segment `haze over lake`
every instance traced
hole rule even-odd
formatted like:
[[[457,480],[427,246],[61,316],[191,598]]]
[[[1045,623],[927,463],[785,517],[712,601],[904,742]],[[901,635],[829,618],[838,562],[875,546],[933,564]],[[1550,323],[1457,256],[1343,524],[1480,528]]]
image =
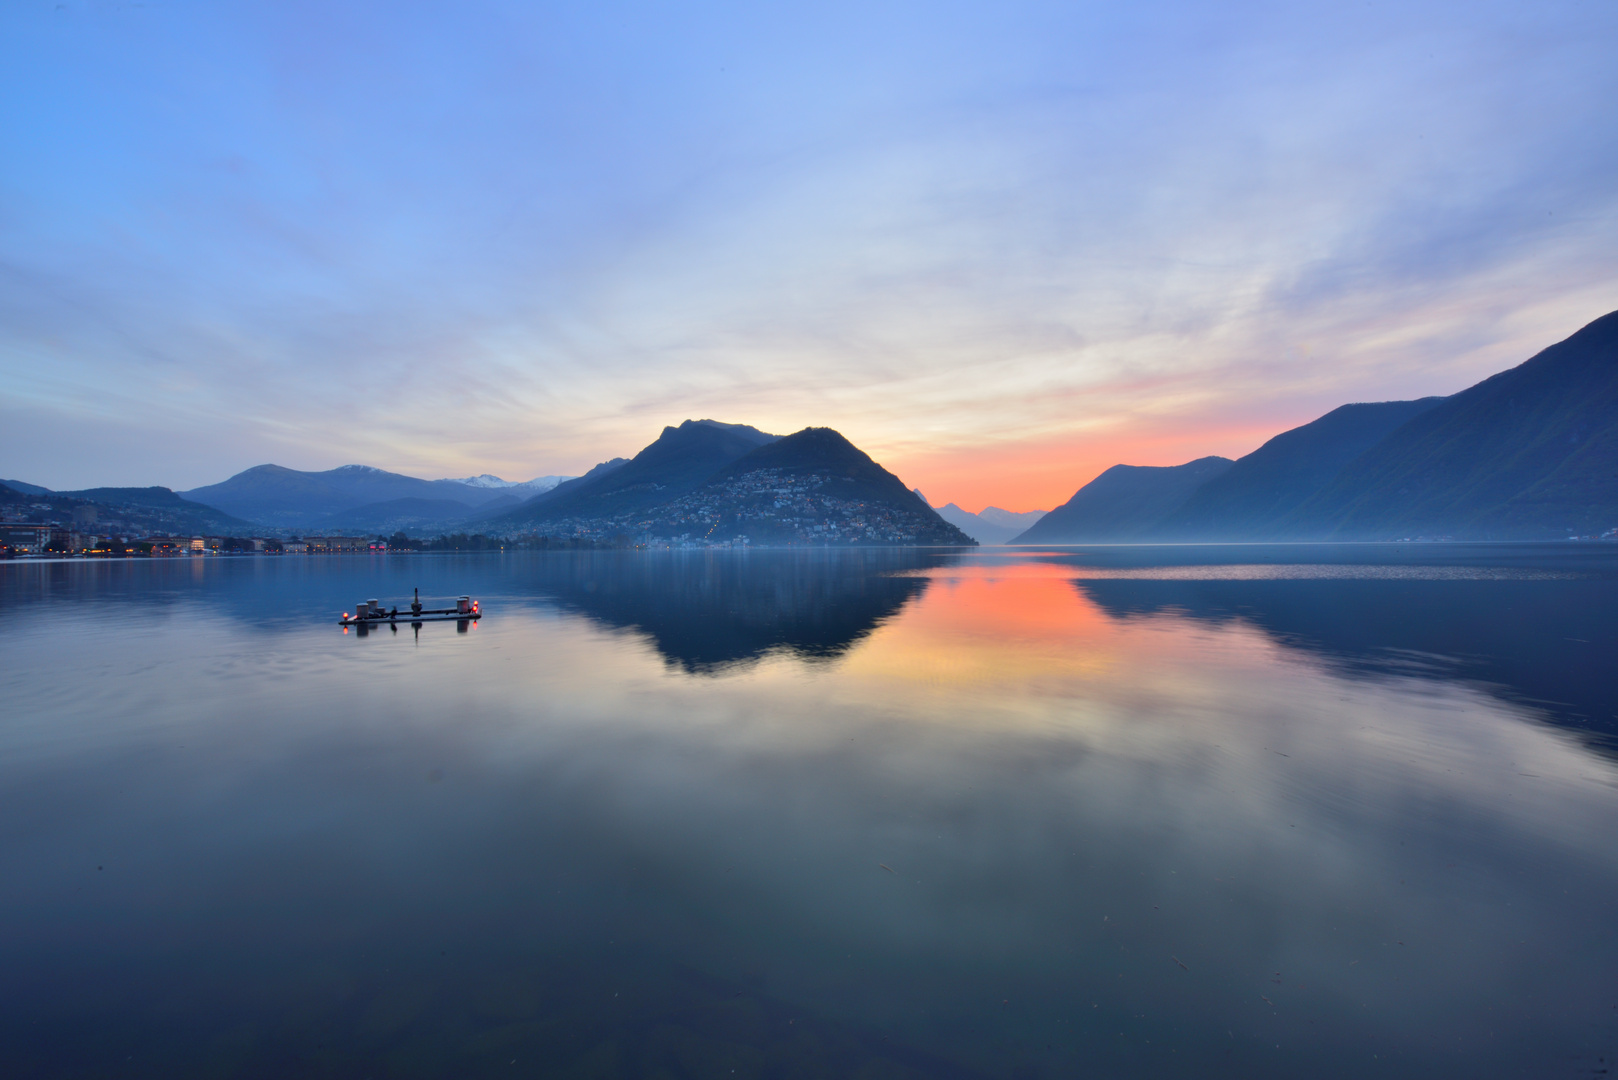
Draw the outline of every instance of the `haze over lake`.
[[[1618,1047],[1614,986],[1618,800],[1612,657],[1618,549],[1600,544],[981,551],[646,553],[22,563],[0,566],[0,690],[7,704],[0,730],[0,1034],[11,1075],[1074,1076],[1593,1076]],[[487,613],[482,622],[344,634],[334,620],[360,597],[404,598],[418,584],[424,596],[473,592]]]

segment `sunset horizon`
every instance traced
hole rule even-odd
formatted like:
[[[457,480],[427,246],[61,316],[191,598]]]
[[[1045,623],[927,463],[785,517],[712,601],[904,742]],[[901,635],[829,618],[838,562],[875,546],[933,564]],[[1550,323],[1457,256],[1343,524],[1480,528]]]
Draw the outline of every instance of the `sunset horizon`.
[[[443,14],[412,7],[238,8],[15,4],[1,16],[0,117],[15,151],[0,167],[7,223],[0,235],[0,458],[10,476],[52,488],[207,485],[264,462],[313,472],[355,462],[420,477],[574,475],[647,444],[664,425],[708,416],[780,433],[833,426],[937,504],[1050,510],[1111,464],[1174,465],[1205,455],[1237,456],[1342,404],[1451,394],[1519,363],[1618,305],[1618,143],[1601,117],[1618,84],[1603,44],[1614,32],[1611,12],[1481,7],[1457,24],[1444,4],[1381,10],[1019,5],[997,11],[819,8],[814,13],[570,11],[486,3]]]

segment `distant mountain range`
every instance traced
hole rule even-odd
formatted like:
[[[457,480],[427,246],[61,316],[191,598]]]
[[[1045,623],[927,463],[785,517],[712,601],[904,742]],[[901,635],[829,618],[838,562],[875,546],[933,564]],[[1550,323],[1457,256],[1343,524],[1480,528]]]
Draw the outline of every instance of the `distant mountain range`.
[[[1115,466],[1099,476],[1013,541],[1032,544],[1071,543],[1317,540],[1386,540],[1406,538],[1539,539],[1598,534],[1618,527],[1618,317],[1615,311],[1525,362],[1450,397],[1344,406],[1304,426],[1282,433],[1236,462],[1211,457],[1167,468]]]
[[[490,474],[480,474],[479,476],[446,480],[445,483],[457,483],[476,488],[485,489],[515,495],[522,500],[551,489],[572,477],[555,475],[536,478],[528,481],[508,481]]]
[[[488,475],[461,480],[425,480],[362,465],[349,465],[321,472],[304,472],[269,464],[248,469],[222,482],[180,493],[187,499],[213,506],[233,516],[273,527],[321,531],[391,531],[396,528],[433,527],[456,524],[490,512],[515,507],[528,498],[550,490],[568,478],[552,476],[515,484]]]
[[[1008,543],[1044,517],[1047,512],[1038,510],[1018,513],[991,506],[976,514],[966,511],[953,502],[935,508],[941,517],[981,544],[995,545]]]

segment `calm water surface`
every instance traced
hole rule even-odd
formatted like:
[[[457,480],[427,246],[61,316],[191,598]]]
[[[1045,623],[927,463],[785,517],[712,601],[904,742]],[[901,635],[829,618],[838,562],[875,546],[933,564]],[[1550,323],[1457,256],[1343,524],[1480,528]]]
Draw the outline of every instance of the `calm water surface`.
[[[1401,546],[941,552],[383,556],[0,564],[0,1071],[9,1076],[1137,1077],[1599,1076],[1611,1068],[1618,1044],[1618,552],[1607,546]],[[425,596],[478,595],[482,623],[344,634],[334,617],[367,596],[404,600],[417,584]]]

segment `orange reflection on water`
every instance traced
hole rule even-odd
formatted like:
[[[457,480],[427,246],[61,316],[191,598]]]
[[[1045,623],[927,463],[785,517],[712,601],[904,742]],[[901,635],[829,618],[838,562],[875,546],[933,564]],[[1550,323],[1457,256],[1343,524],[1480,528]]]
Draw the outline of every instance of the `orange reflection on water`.
[[[1228,683],[1240,669],[1273,663],[1274,646],[1250,627],[1206,628],[1172,615],[1119,619],[1108,614],[1079,590],[1070,567],[1026,562],[1012,566],[970,565],[922,572],[931,582],[925,593],[846,657],[846,673],[857,680],[901,683],[906,696],[970,701],[973,714],[1002,713],[1039,727],[1059,713],[1071,721],[1074,706],[1083,699],[1110,713],[1117,704],[1155,702],[1173,712],[1196,701],[1215,683]]]

